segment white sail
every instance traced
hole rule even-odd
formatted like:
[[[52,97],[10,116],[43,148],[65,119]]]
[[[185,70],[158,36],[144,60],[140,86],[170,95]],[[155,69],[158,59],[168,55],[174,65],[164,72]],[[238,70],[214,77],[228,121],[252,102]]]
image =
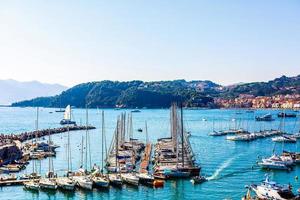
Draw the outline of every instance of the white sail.
[[[65,110],[64,115],[64,119],[67,120],[71,120],[71,107],[72,106],[68,105]]]

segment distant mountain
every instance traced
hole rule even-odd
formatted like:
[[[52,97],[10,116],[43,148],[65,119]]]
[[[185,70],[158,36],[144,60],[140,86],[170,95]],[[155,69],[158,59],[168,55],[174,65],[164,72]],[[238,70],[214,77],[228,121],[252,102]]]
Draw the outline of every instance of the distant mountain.
[[[10,79],[8,80],[0,80],[0,105],[9,105],[14,102],[30,99],[41,96],[50,96],[58,94],[67,89],[67,87],[57,84],[48,84],[35,81],[25,82],[21,82],[14,80]]]
[[[271,96],[281,94],[285,95],[288,94],[300,94],[300,75],[293,77],[280,76],[282,77],[266,82],[261,82],[245,83],[232,86],[224,87],[223,93],[219,94],[223,97],[231,98],[239,96],[241,94],[248,94],[256,96]]]
[[[283,76],[268,82],[241,83],[229,86],[222,86],[210,81],[187,81],[183,80],[165,81],[146,82],[140,81],[121,82],[117,81],[105,81],[84,83],[73,87],[63,92],[59,95],[47,97],[41,97],[29,100],[13,103],[12,106],[33,106],[56,107],[70,105],[78,107],[102,107],[112,108],[113,107],[140,108],[144,107],[153,108],[165,108],[170,106],[171,102],[176,101],[183,102],[184,106],[191,107],[215,107],[214,98],[218,97],[229,98],[234,98],[242,94],[250,94],[256,96],[270,96],[278,94],[300,94],[300,75],[295,77],[289,77]]]

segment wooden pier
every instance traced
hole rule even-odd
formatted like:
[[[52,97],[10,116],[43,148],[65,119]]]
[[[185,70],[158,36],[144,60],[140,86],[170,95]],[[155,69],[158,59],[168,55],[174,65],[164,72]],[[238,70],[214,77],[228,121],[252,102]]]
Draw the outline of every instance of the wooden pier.
[[[149,166],[150,160],[151,155],[152,145],[151,143],[147,143],[145,149],[145,150],[140,166],[140,173],[148,173]]]
[[[32,181],[29,179],[25,179],[27,180],[1,180],[0,183],[0,187],[5,186],[21,185],[22,185],[26,182]],[[38,179],[34,180],[37,181],[38,181]]]

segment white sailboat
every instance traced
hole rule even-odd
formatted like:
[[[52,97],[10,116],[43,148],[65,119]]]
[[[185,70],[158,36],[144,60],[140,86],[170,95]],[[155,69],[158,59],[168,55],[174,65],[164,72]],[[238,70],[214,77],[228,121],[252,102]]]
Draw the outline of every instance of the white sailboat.
[[[57,187],[56,179],[56,175],[54,174],[54,170],[52,157],[49,157],[49,164],[48,173],[47,173],[45,178],[40,179],[39,184],[40,188],[43,189],[56,190],[58,186]],[[51,140],[49,132],[49,140],[48,142],[50,147]]]
[[[76,125],[76,122],[74,121],[72,121],[72,110],[70,105],[68,105],[65,110],[64,115],[64,117],[60,122],[61,125]]]
[[[96,186],[104,188],[108,188],[109,186],[109,181],[108,177],[103,174],[104,168],[104,148],[105,136],[104,119],[104,111],[102,111],[102,135],[101,133],[102,139],[102,165],[101,172],[100,172],[98,167],[95,171],[96,172],[93,172],[91,176],[92,180]]]
[[[75,182],[72,178],[72,167],[71,156],[70,139],[69,129],[68,127],[67,148],[67,158],[68,162],[67,177],[61,177],[57,178],[56,182],[57,182],[58,187],[64,190],[74,190],[75,188],[76,183]]]

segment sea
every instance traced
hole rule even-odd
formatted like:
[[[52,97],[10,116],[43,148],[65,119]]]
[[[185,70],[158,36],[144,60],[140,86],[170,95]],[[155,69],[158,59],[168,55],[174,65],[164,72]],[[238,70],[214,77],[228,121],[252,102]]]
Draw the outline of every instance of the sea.
[[[35,192],[24,190],[22,186],[12,186],[0,187],[0,199],[22,200],[29,199],[42,199],[65,200],[85,199],[89,200],[96,199],[119,199],[148,199],[155,200],[200,199],[207,200],[230,199],[237,200],[246,194],[246,186],[252,184],[259,184],[268,174],[272,180],[282,184],[292,184],[295,194],[300,186],[300,181],[295,178],[300,175],[300,166],[296,166],[293,171],[269,171],[260,169],[256,164],[260,158],[272,155],[273,150],[278,153],[284,150],[299,151],[300,141],[295,144],[284,144],[272,142],[271,138],[258,139],[250,142],[236,142],[226,140],[226,136],[214,137],[208,135],[213,129],[220,130],[237,127],[241,127],[250,131],[257,131],[267,129],[282,129],[290,133],[299,132],[300,124],[300,118],[288,118],[283,121],[276,115],[281,110],[260,110],[250,113],[245,110],[227,109],[183,109],[185,129],[191,133],[190,141],[198,164],[202,167],[201,174],[209,177],[209,181],[199,185],[192,185],[189,179],[181,180],[167,180],[164,187],[155,189],[142,186],[137,188],[126,186],[120,189],[112,187],[108,190],[95,189],[91,191],[77,190],[71,193],[62,191],[50,192],[43,191]],[[104,109],[106,141],[101,142],[101,109],[88,109],[88,124],[95,126],[97,128],[88,132],[89,138],[90,155],[88,161],[83,164],[90,168],[94,163],[101,166],[102,154],[101,148],[103,143],[109,148],[116,125],[117,118],[122,112],[131,113],[130,109],[126,110]],[[139,113],[132,113],[133,117],[134,137],[145,141],[146,137],[145,131],[139,132],[139,127],[144,130],[146,121],[150,141],[154,144],[158,138],[170,136],[170,109],[141,109]],[[36,121],[36,108],[23,108],[0,107],[0,133],[12,134],[35,130]],[[66,151],[67,133],[51,135],[51,139],[58,145],[57,154],[53,159],[54,168],[57,173],[63,175],[67,168],[67,160]],[[55,112],[56,108],[39,108],[39,129],[60,127],[59,121],[63,118],[63,113]],[[86,133],[85,131],[75,131],[70,133],[72,161],[72,170],[77,170],[81,164],[81,142]],[[86,125],[86,109],[73,109],[73,115],[78,124]],[[271,122],[255,122],[255,116],[271,113],[275,120]],[[37,168],[44,174],[48,171],[48,159],[44,159],[39,163]],[[31,163],[20,173],[32,173],[32,167]]]

